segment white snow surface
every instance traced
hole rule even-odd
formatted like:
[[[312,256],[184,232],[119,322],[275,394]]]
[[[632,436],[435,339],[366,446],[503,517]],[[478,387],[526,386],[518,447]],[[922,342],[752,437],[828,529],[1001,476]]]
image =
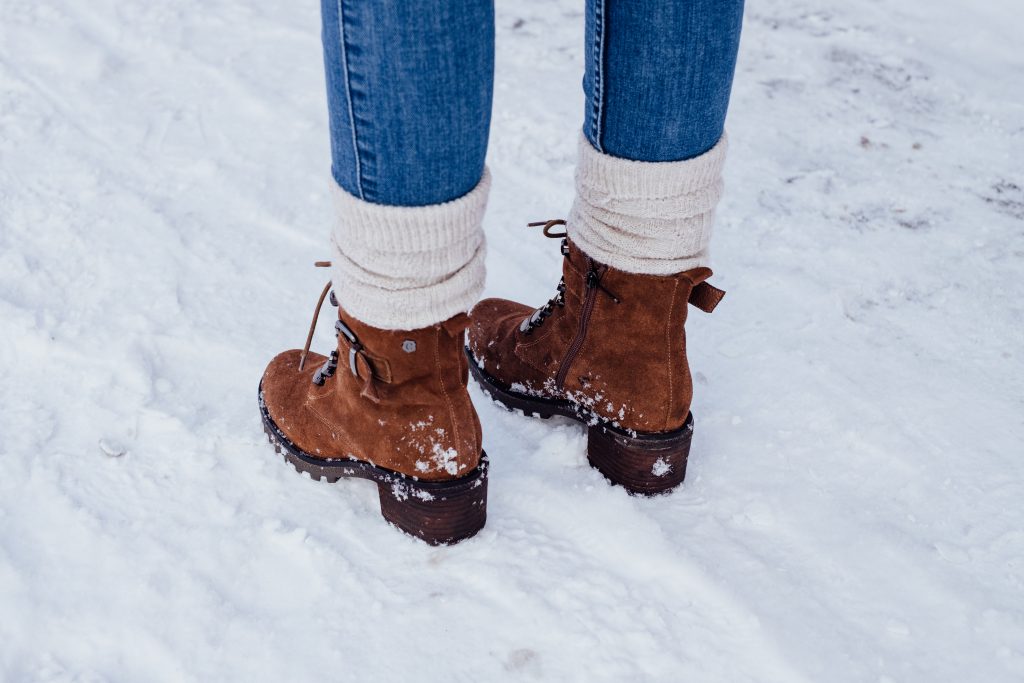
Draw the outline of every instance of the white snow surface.
[[[584,429],[567,421],[537,422],[498,409],[473,388],[492,465],[488,525],[478,537],[455,547],[430,548],[388,527],[379,514],[376,489],[365,481],[313,484],[276,457],[261,433],[255,390],[265,363],[278,351],[300,345],[324,274],[311,263],[328,256],[329,158],[317,3],[0,0],[0,681],[830,681],[1018,681],[1024,679],[1024,55],[1024,17],[1017,2],[761,0],[749,4],[730,118],[731,152],[714,245],[716,282],[729,296],[711,317],[694,310],[687,328],[695,380],[695,437],[686,484],[672,496],[631,498],[586,465]],[[498,66],[490,161],[495,183],[488,215],[489,293],[540,304],[554,293],[560,260],[557,244],[524,227],[527,221],[564,216],[571,202],[574,152],[582,109],[582,3],[568,0],[499,1]],[[323,324],[313,347],[326,352],[334,338]]]

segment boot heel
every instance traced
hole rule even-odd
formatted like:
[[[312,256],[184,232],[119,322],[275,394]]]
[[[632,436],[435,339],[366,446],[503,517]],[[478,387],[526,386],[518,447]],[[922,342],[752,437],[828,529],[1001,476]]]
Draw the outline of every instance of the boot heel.
[[[684,479],[693,430],[693,420],[691,414],[682,428],[672,433],[632,436],[619,432],[614,432],[599,426],[593,426],[588,429],[588,459],[590,464],[614,484],[622,486],[631,493],[645,495],[655,495],[669,491],[679,485]]]
[[[441,482],[422,482],[406,478],[378,482],[381,512],[386,520],[406,533],[419,538],[432,545],[453,544],[473,536],[484,526],[486,519],[487,481],[487,460],[484,454],[478,467],[470,474],[456,480]]]

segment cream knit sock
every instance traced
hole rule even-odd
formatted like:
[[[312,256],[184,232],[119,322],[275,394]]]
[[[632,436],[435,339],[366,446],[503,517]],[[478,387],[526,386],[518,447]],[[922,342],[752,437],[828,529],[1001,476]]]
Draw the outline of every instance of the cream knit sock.
[[[627,272],[660,275],[672,274],[709,264],[708,247],[715,210],[723,189],[722,174],[727,144],[725,134],[712,149],[697,158],[675,162],[645,162],[622,159],[598,152],[581,134],[576,175],[576,196],[568,223],[569,236],[584,252],[599,262]]]
[[[332,280],[336,295],[344,310],[364,323],[384,329],[409,330],[430,326],[467,310],[477,301],[483,287],[485,246],[482,224],[490,183],[490,173],[486,170],[477,186],[467,194],[449,202],[419,207],[390,206],[370,203],[348,193],[333,182],[337,222],[332,234]]]

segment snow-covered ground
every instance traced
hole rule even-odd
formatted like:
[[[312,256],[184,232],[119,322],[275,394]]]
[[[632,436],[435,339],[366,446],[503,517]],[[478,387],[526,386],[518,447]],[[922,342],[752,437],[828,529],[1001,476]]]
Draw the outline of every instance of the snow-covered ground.
[[[328,153],[317,3],[228,0],[0,0],[0,680],[7,681],[772,681],[1008,681],[1024,679],[1024,233],[1024,16],[1018,2],[761,0],[749,4],[730,122],[731,155],[715,245],[716,278],[730,294],[712,317],[693,311],[688,328],[697,383],[695,440],[687,483],[676,494],[652,500],[628,497],[586,466],[581,428],[506,414],[474,391],[492,464],[488,526],[477,538],[452,548],[429,548],[385,526],[369,483],[316,484],[300,477],[273,454],[260,429],[255,393],[264,363],[279,350],[300,345],[323,275],[310,264],[328,255]],[[490,243],[488,293],[540,303],[552,294],[560,259],[556,244],[526,230],[525,221],[563,216],[570,205],[572,164],[581,111],[582,7],[576,0],[500,1],[498,81],[490,161],[496,183],[486,225]],[[313,348],[327,350],[334,340],[325,324]]]

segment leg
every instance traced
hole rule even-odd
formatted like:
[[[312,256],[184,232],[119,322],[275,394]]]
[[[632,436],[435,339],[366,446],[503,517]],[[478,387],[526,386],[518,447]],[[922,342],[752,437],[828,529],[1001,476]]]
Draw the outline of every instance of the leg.
[[[587,0],[584,140],[580,144],[577,172],[577,196],[569,223],[570,234],[585,252],[607,264],[630,272],[666,275],[709,264],[708,248],[715,208],[722,191],[721,172],[725,156],[724,124],[735,67],[744,0]]]
[[[619,158],[652,162],[678,161],[696,157],[711,149],[722,136],[735,67],[742,19],[743,0],[587,0],[584,92],[587,99],[583,132],[595,150]]]
[[[472,306],[483,286],[483,238],[481,223],[489,182],[484,167],[491,108],[494,52],[494,18],[492,0],[411,0],[400,2],[365,0],[322,0],[323,38],[328,97],[333,172],[338,219],[333,234],[333,279],[338,297],[350,314],[364,322],[388,329],[414,329],[444,320]]]
[[[338,212],[332,234],[332,281],[321,295],[305,349],[284,352],[272,360],[260,383],[260,409],[266,432],[277,450],[299,471],[330,482],[353,476],[376,482],[383,516],[392,524],[431,543],[452,543],[474,535],[486,519],[487,461],[481,449],[481,428],[466,388],[468,368],[462,348],[468,308],[478,297],[484,281],[482,220],[489,183],[484,164],[490,115],[493,72],[493,7],[490,0],[322,0],[323,35],[331,135],[333,190]],[[308,352],[317,316],[329,292],[338,309],[337,346],[327,357]]]
[[[409,0],[402,2],[381,2],[370,0],[322,0],[322,32],[329,111],[333,177],[349,194],[377,205],[420,206],[445,203],[467,194],[479,183],[483,172],[491,111],[494,51],[493,5],[487,0]]]
[[[707,246],[715,208],[720,195],[725,148],[723,128],[738,43],[743,0],[587,0],[585,92],[588,100],[576,174],[577,195],[564,233],[551,230],[561,221],[547,222],[544,234],[562,238],[563,277],[555,297],[537,310],[506,300],[488,299],[475,306],[470,334],[471,369],[485,391],[508,407],[542,417],[565,415],[588,424],[588,458],[607,478],[632,492],[650,494],[669,491],[684,480],[694,422],[690,410],[692,382],[686,356],[685,324],[689,303],[710,313],[724,294],[706,282],[709,277]]]

